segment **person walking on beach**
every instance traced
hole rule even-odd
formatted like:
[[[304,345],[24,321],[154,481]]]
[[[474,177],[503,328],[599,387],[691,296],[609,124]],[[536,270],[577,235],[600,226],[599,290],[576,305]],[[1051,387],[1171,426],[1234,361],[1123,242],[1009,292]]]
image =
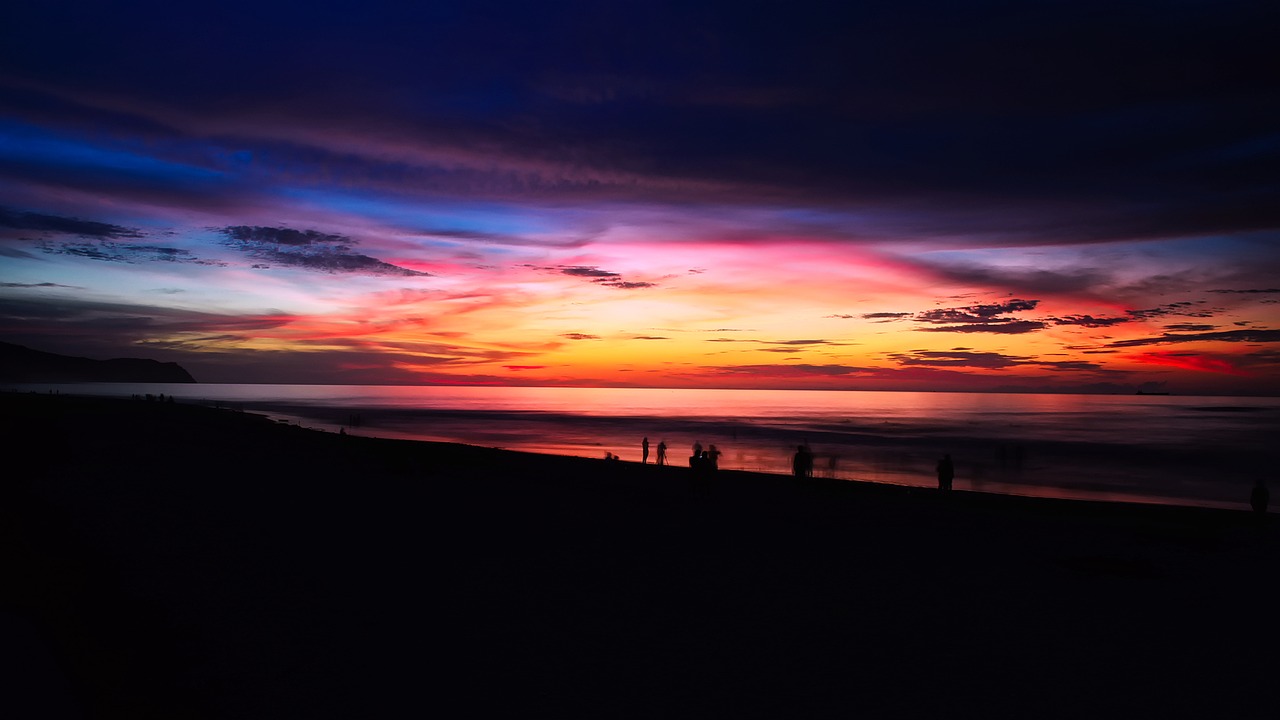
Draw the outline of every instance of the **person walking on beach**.
[[[642,441],[642,464],[646,464],[649,454],[649,441],[646,435]]]
[[[942,490],[951,490],[954,476],[954,467],[950,454],[945,454],[943,458],[938,462],[937,467],[938,487]]]
[[[663,466],[661,465],[666,465],[666,451],[667,447],[664,439],[657,445],[656,465]]]

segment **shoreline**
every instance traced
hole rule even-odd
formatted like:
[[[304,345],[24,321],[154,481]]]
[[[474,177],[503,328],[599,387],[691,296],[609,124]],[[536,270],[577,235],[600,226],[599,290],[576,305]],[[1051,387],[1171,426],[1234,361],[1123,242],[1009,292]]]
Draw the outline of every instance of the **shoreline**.
[[[875,715],[1131,716],[1139,709],[1174,716],[1257,716],[1271,707],[1266,691],[1240,692],[1256,676],[1249,650],[1280,640],[1263,604],[1280,548],[1276,523],[1235,510],[1020,497],[727,471],[700,478],[686,469],[309,431],[250,414],[191,405],[80,397],[0,394],[6,436],[33,467],[6,480],[4,562],[27,578],[0,596],[0,614],[40,630],[30,657],[46,651],[62,674],[32,688],[68,686],[85,717],[326,717],[467,705],[476,714],[542,711],[578,716],[769,716],[860,710]]]
[[[966,409],[953,416],[942,410],[937,417],[913,411],[901,422],[875,420],[882,408],[849,408],[850,415],[831,415],[831,408],[807,419],[790,408],[776,416],[764,407],[751,406],[745,419],[723,418],[698,405],[692,413],[663,414],[649,397],[572,412],[563,409],[564,399],[554,395],[535,402],[488,397],[472,407],[470,396],[442,400],[429,393],[417,401],[385,397],[362,398],[360,388],[341,386],[349,395],[262,398],[190,396],[191,387],[174,388],[182,402],[237,408],[288,419],[305,426],[390,438],[458,443],[595,459],[609,452],[628,461],[639,461],[639,435],[667,441],[676,464],[686,465],[683,449],[696,440],[722,448],[721,468],[790,476],[791,455],[797,443],[809,444],[818,456],[814,474],[848,480],[922,487],[935,487],[934,466],[943,453],[952,453],[957,466],[956,489],[1019,495],[1232,508],[1245,507],[1254,479],[1270,474],[1270,461],[1260,450],[1268,443],[1268,417],[1280,417],[1280,408],[1260,400],[1246,422],[1223,406],[1141,409],[1134,417],[1098,427],[1092,418],[1108,406],[1087,405],[1069,413],[1050,413],[1041,431],[1021,432],[1022,423],[1039,423],[1034,407],[993,411]],[[1135,433],[1126,430],[1149,414],[1152,429]]]

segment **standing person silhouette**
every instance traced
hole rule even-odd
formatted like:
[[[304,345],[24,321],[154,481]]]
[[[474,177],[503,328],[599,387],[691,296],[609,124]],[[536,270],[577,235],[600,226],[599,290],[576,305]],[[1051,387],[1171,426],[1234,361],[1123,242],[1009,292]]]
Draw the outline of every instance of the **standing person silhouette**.
[[[1250,500],[1252,508],[1256,514],[1266,514],[1269,501],[1269,491],[1262,478],[1258,478],[1252,490]]]
[[[649,454],[649,441],[646,435],[642,441],[642,464],[646,464]]]
[[[795,477],[806,478],[812,476],[813,457],[811,452],[806,445],[798,445],[797,450],[793,458],[793,474]]]
[[[937,466],[938,488],[944,490],[951,490],[954,476],[954,467],[950,454],[945,454],[943,458],[938,462]]]
[[[657,445],[656,465],[666,465],[666,451],[667,447],[664,439]]]

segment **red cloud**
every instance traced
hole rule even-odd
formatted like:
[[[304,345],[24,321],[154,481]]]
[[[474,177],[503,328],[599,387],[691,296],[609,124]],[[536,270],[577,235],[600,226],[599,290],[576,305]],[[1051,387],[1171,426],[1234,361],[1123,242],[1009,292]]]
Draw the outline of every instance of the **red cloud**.
[[[1145,364],[1168,366],[1182,369],[1242,376],[1250,374],[1237,367],[1230,361],[1224,358],[1186,353],[1166,352],[1168,353],[1151,352],[1127,356],[1127,359]]]

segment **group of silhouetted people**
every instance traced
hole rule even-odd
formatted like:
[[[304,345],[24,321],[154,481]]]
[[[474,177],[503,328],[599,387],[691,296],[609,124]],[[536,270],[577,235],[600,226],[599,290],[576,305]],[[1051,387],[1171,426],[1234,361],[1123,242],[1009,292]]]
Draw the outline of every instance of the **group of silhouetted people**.
[[[696,471],[713,471],[718,469],[718,463],[721,452],[713,444],[704,450],[701,442],[694,442],[689,460],[690,467]],[[807,444],[797,445],[792,461],[792,474],[798,478],[809,478],[813,476],[814,454]],[[944,454],[935,466],[938,490],[949,491],[953,489],[955,474],[954,463],[950,454]],[[1254,512],[1265,515],[1269,507],[1270,494],[1264,480],[1259,477],[1250,493],[1250,504]],[[667,448],[665,441],[658,442],[655,465],[667,465],[666,452]],[[648,464],[650,452],[650,443],[648,437],[644,437],[641,444],[642,464]],[[619,457],[610,453],[608,459],[619,460]]]
[[[665,440],[658,442],[655,463],[657,465],[667,465],[667,460],[666,453],[667,447]],[[647,436],[643,438],[641,445],[642,451],[642,464],[647,464],[650,452],[650,443]]]
[[[692,453],[689,459],[689,466],[696,471],[714,471],[718,469],[718,463],[719,457],[722,453],[713,444],[704,450],[700,442],[694,442],[692,449]]]

